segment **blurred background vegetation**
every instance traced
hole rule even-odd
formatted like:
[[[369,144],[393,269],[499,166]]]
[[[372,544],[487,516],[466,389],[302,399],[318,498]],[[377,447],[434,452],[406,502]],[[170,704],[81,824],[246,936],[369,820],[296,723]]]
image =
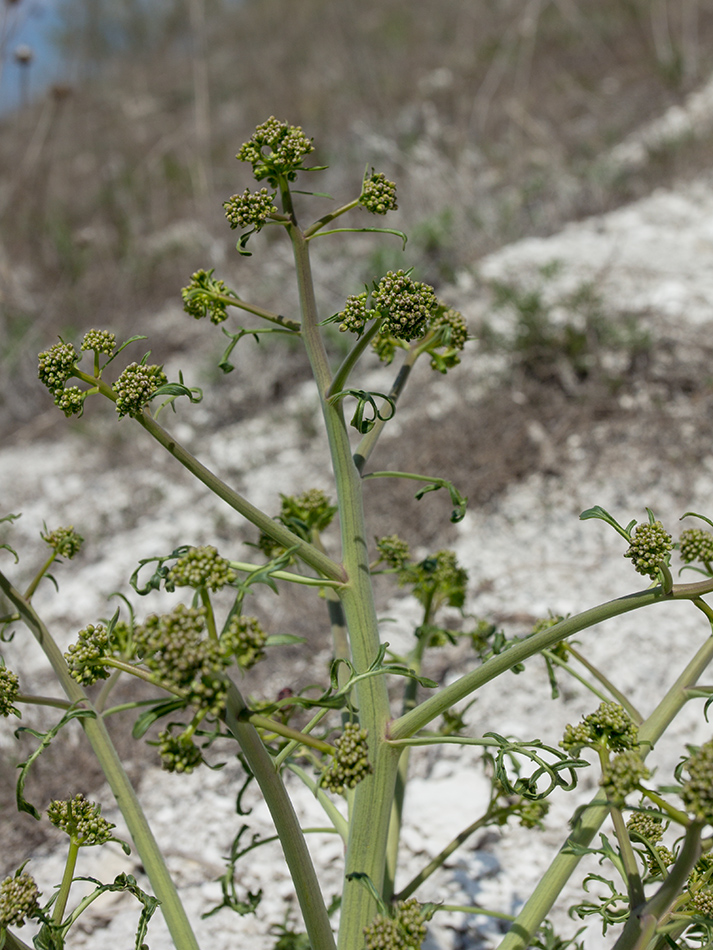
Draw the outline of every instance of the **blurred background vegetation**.
[[[179,300],[179,290],[196,267],[215,267],[226,281],[265,305],[289,306],[282,283],[283,259],[278,245],[268,261],[238,259],[222,213],[221,200],[249,184],[245,168],[233,160],[238,147],[270,113],[304,127],[317,144],[317,159],[331,168],[315,187],[340,199],[352,197],[367,164],[398,181],[400,209],[393,225],[410,233],[409,263],[438,289],[475,270],[480,256],[518,237],[551,233],[568,220],[609,209],[708,166],[712,134],[684,135],[651,152],[643,165],[632,169],[606,161],[611,148],[701,85],[713,70],[713,6],[700,0],[209,0],[58,0],[52,15],[52,41],[65,66],[62,80],[0,116],[0,434],[37,432],[37,413],[51,408],[35,380],[34,354],[58,337],[93,325],[136,333]],[[395,245],[366,243],[346,240],[318,263],[318,276],[328,313],[376,272],[404,261]],[[33,0],[2,0],[2,84],[14,83],[40,66],[17,58],[10,27]],[[187,343],[179,334],[159,345],[159,357]]]

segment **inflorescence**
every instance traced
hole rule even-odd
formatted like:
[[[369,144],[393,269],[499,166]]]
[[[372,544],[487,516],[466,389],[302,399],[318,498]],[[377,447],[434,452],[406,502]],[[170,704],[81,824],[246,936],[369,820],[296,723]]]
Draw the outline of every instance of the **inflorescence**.
[[[286,122],[282,122],[272,116],[265,122],[258,125],[250,140],[242,145],[236,156],[239,160],[252,164],[254,177],[258,180],[266,179],[271,186],[278,187],[280,177],[293,182],[305,157],[315,149],[311,141],[299,126],[291,126]]]
[[[673,547],[672,537],[665,529],[659,520],[652,523],[642,523],[635,528],[631,538],[630,546],[624,556],[631,559],[637,572],[643,575],[656,579],[658,575],[659,566],[668,562],[669,555]]]
[[[689,528],[682,532],[679,539],[679,546],[681,558],[686,564],[698,560],[710,570],[713,563],[713,532],[695,528]]]
[[[377,914],[371,924],[364,928],[365,950],[419,950],[427,933],[426,922],[429,918],[424,908],[414,897],[404,901],[398,902],[394,905],[391,916]]]
[[[188,552],[179,558],[167,575],[166,589],[171,590],[178,586],[186,586],[194,588],[207,588],[212,591],[216,591],[233,582],[237,576],[226,559],[220,556],[216,548],[210,545],[190,548]]]
[[[0,884],[0,932],[10,926],[22,927],[26,921],[38,907],[40,892],[35,881],[29,873],[19,868],[14,875],[6,877]]]
[[[709,824],[713,823],[713,740],[710,740],[694,750],[684,766],[690,777],[684,781],[681,794],[684,803],[688,811],[698,820],[703,821]]]
[[[102,845],[113,839],[112,832],[116,826],[101,816],[101,806],[97,803],[88,800],[81,794],[77,794],[73,799],[62,801],[56,800],[51,802],[48,811],[48,817],[53,825],[66,833],[76,845],[83,846]]]
[[[148,404],[159,388],[169,382],[161,366],[157,365],[146,365],[133,362],[127,366],[112,387],[117,396],[116,403],[116,410],[120,418],[126,415],[138,416]]]
[[[364,180],[359,202],[369,213],[384,215],[393,210],[397,210],[398,206],[396,198],[396,186],[394,182],[388,180],[383,173],[376,173],[372,168],[372,174]]]
[[[89,625],[78,632],[77,642],[70,645],[64,656],[72,676],[80,685],[87,686],[108,678],[109,674],[102,663],[109,653],[110,646],[108,633],[102,624]]]
[[[207,271],[200,269],[192,274],[190,284],[181,290],[184,308],[185,312],[197,319],[209,316],[212,323],[217,325],[227,320],[227,303],[225,299],[235,296],[223,281],[212,277],[213,269]]]
[[[258,231],[279,210],[274,204],[275,195],[270,193],[265,187],[257,192],[252,192],[248,189],[243,193],[233,195],[223,203],[226,217],[232,230],[238,228],[242,229],[253,228]]]
[[[638,728],[622,706],[612,702],[602,702],[596,711],[584,717],[581,723],[574,726],[567,724],[560,746],[567,752],[578,753],[582,747],[606,748],[610,751],[619,752],[634,749],[638,743]]]
[[[81,345],[81,351],[91,350],[96,353],[110,356],[113,354],[116,344],[115,334],[105,330],[91,329],[85,333]]]
[[[327,789],[337,794],[342,794],[346,788],[355,788],[365,777],[373,772],[373,767],[368,759],[367,730],[359,727],[358,723],[347,723],[344,727],[343,733],[335,742],[335,751],[333,759],[329,767],[322,776],[321,783]]]
[[[72,559],[79,551],[84,540],[75,530],[73,526],[67,527],[60,527],[51,532],[41,534],[42,539],[51,547],[53,548],[57,556]]]
[[[14,705],[19,693],[19,680],[17,674],[8,669],[4,666],[0,666],[0,716],[5,717],[12,715],[20,717],[20,713]]]

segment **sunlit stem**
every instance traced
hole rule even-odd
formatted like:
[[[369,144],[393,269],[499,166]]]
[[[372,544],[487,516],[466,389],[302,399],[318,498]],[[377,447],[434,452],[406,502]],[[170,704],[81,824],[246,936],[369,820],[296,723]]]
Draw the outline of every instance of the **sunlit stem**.
[[[615,686],[599,669],[592,664],[575,648],[570,643],[566,644],[567,651],[597,679],[607,691],[627,712],[632,720],[638,725],[643,721],[643,717],[626,696],[619,690]]]
[[[69,849],[61,883],[59,889],[56,900],[53,906],[52,918],[54,923],[61,924],[68,899],[75,870],[79,850],[79,846],[75,839],[70,837]]]
[[[24,595],[25,600],[30,601],[38,586],[57,556],[57,552],[53,550],[51,554],[36,575],[25,592]]]
[[[255,713],[248,713],[243,717],[256,727],[291,740],[296,744],[307,746],[315,749],[323,754],[334,755],[336,751],[334,747],[328,743],[306,734],[268,717]]]

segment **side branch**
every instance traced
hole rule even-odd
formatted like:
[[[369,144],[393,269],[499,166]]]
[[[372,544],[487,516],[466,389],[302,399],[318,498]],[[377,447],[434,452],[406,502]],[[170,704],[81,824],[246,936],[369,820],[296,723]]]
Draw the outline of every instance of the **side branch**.
[[[664,594],[661,586],[627,595],[585,611],[573,617],[568,618],[516,644],[503,653],[493,656],[479,667],[444,689],[392,723],[388,738],[399,739],[411,737],[456,703],[517,664],[569,637],[591,626],[638,608],[675,599],[696,599],[702,592],[710,592],[713,588],[713,579],[700,584],[675,586],[670,594]]]
[[[214,493],[249,521],[282,546],[295,549],[295,554],[321,574],[340,583],[345,583],[347,579],[344,569],[325,554],[271,518],[226,484],[183,447],[153,418],[144,412],[135,419],[175,458]]]

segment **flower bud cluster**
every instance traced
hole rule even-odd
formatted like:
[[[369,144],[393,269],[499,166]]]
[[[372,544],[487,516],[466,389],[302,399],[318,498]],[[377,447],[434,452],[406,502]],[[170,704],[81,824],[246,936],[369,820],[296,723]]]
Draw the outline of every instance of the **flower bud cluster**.
[[[694,893],[691,897],[691,905],[695,912],[707,918],[713,918],[713,888],[702,888]]]
[[[618,752],[634,749],[638,743],[638,728],[622,706],[611,702],[602,702],[595,712],[584,717],[583,721],[575,726],[567,724],[563,738],[559,744],[565,751],[577,753],[583,746],[603,747],[611,751]]]
[[[664,867],[668,867],[674,863],[676,859],[676,855],[667,847],[663,845],[657,845],[655,849],[657,860],[654,856],[650,854],[648,863],[650,874],[661,874],[660,862]]]
[[[46,534],[41,534],[42,540],[52,547],[57,555],[71,560],[79,551],[84,540],[76,531],[75,533],[73,526],[67,527],[60,527]]]
[[[630,749],[620,753],[613,758],[605,769],[600,783],[605,790],[609,799],[621,804],[629,793],[635,789],[642,780],[648,778],[650,773],[637,750]]]
[[[138,416],[147,405],[159,387],[167,383],[167,378],[160,365],[146,365],[133,362],[127,366],[112,387],[113,391],[117,394],[116,410],[120,418],[126,415]]]
[[[367,776],[373,772],[373,767],[368,759],[367,730],[361,728],[355,723],[347,723],[344,727],[343,734],[335,741],[335,751],[333,761],[322,777],[321,784],[329,790],[337,794],[342,794],[346,788],[353,788]]]
[[[468,339],[467,325],[461,313],[453,309],[444,309],[436,315],[431,324],[431,331],[438,334],[437,338],[439,342],[433,350],[429,349],[431,356],[431,368],[444,373],[461,362],[458,354],[464,347]],[[444,352],[437,352],[437,348],[445,348]]]
[[[101,816],[101,806],[97,803],[88,800],[81,794],[77,794],[73,799],[62,801],[52,801],[48,809],[48,817],[53,825],[66,833],[74,843],[80,846],[91,846],[104,844],[112,839],[112,832],[116,826]]]
[[[367,303],[369,295],[368,290],[359,294],[350,295],[347,299],[343,310],[338,314],[339,328],[341,332],[349,331],[361,335],[368,321],[379,315],[375,309],[369,309]]]
[[[661,563],[666,563],[673,546],[672,537],[664,528],[660,520],[655,522],[639,524],[634,530],[629,548],[624,556],[631,559],[637,572],[655,579],[658,575],[658,568]]]
[[[183,733],[177,736],[172,735],[170,730],[159,732],[159,751],[162,767],[165,771],[190,774],[196,767],[201,766],[203,759],[200,751],[190,736]]]
[[[194,588],[208,588],[213,591],[219,590],[236,579],[237,575],[230,567],[229,561],[219,555],[216,548],[212,546],[200,546],[191,548],[186,554],[179,558],[167,576],[167,589],[173,589],[168,585],[177,586],[186,586]]]
[[[0,666],[0,716],[7,717],[11,715],[20,716],[19,712],[13,705],[19,693],[19,681],[18,677],[15,673],[3,666]]]
[[[181,291],[185,312],[197,319],[210,315],[211,322],[217,325],[227,320],[226,302],[220,298],[234,295],[223,281],[212,277],[213,269],[206,271],[201,269],[192,274],[191,283]]]
[[[384,215],[390,211],[398,208],[396,197],[396,186],[394,182],[387,180],[383,173],[377,173],[372,170],[372,174],[364,180],[359,202],[369,213]]]
[[[698,561],[708,565],[713,564],[713,532],[695,528],[690,528],[683,531],[680,536],[679,541],[680,554],[683,561],[687,563]]]
[[[425,922],[428,918],[423,908],[414,897],[394,905],[392,916],[377,914],[371,924],[364,928],[365,950],[420,950],[427,931]]]
[[[105,330],[91,329],[85,333],[81,345],[81,351],[90,350],[96,353],[110,356],[114,351],[116,344],[115,334]]]
[[[681,795],[683,801],[688,811],[698,820],[713,824],[713,740],[709,740],[694,751],[687,761],[684,767],[690,777],[683,783]]]
[[[259,192],[251,192],[248,188],[242,195],[234,194],[222,204],[231,229],[246,229],[252,227],[258,230],[267,222],[270,216],[278,212],[278,208],[274,204],[275,193],[270,194],[266,188],[262,188]]]
[[[77,642],[70,645],[64,655],[73,678],[83,686],[91,685],[100,680],[108,679],[109,672],[101,665],[101,661],[109,654],[109,636],[103,625],[99,624],[95,626],[91,624],[79,631]]]
[[[438,302],[433,288],[427,284],[414,280],[403,270],[389,272],[382,278],[373,294],[373,302],[376,309],[386,318],[381,330],[400,340],[411,340],[423,336],[431,319],[435,316],[438,306]]]
[[[286,122],[282,122],[271,116],[267,121],[257,126],[250,140],[242,145],[236,157],[240,160],[251,164],[256,180],[266,179],[275,188],[278,184],[278,176],[282,176],[291,182],[295,180],[297,171],[301,166],[303,160],[314,148],[311,141],[299,126],[291,126]]]
[[[514,813],[519,819],[519,824],[526,828],[543,827],[543,820],[549,812],[550,805],[548,801],[540,800],[533,801],[529,799],[523,798],[514,809]]]
[[[12,926],[21,927],[25,924],[27,918],[38,908],[40,892],[35,881],[29,873],[19,869],[13,876],[9,876],[0,883],[0,931]]]
[[[66,380],[73,375],[74,368],[79,356],[72,344],[60,342],[40,353],[38,359],[38,377],[41,381],[53,394],[62,389]]]
[[[337,506],[332,505],[326,493],[322,489],[312,488],[297,496],[288,496],[282,495],[280,520],[289,527],[296,520],[302,523],[309,530],[323,531],[330,524],[338,510]]]
[[[157,681],[162,681],[186,692],[189,703],[216,715],[223,705],[227,689],[225,682],[219,674],[232,661],[223,652],[218,641],[205,635],[205,623],[206,611],[204,607],[189,608],[179,603],[169,614],[149,616],[144,623],[133,632],[138,654]]]
[[[56,391],[54,395],[54,402],[57,407],[62,410],[67,418],[69,418],[74,415],[81,415],[83,411],[85,399],[87,395],[87,391],[83,391],[77,386],[70,386]]]
[[[454,551],[444,549],[416,564],[407,565],[399,574],[400,585],[411,584],[414,596],[424,605],[429,604],[434,608],[443,603],[453,607],[461,607],[465,600],[468,578],[466,570],[459,565]]]
[[[240,668],[246,670],[254,666],[264,655],[264,647],[267,639],[267,635],[256,617],[240,615],[231,619],[225,632],[221,637],[220,646],[226,656],[234,656]]]
[[[647,840],[649,843],[654,844],[661,840],[664,830],[662,818],[653,814],[641,812],[633,812],[627,822],[627,828],[630,833],[634,833]]]
[[[384,562],[391,568],[398,570],[403,570],[406,566],[409,560],[409,547],[408,543],[395,535],[385,536],[376,540],[376,546],[379,553],[379,560]]]

